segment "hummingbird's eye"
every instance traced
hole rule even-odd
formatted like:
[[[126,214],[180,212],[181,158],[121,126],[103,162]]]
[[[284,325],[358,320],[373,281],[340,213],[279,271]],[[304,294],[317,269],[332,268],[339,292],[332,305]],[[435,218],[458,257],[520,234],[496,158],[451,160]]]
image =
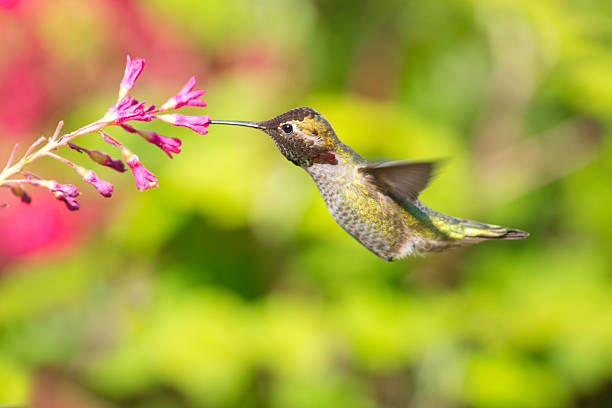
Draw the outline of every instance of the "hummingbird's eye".
[[[293,125],[291,124],[284,124],[281,126],[281,130],[286,134],[289,134],[293,132]]]

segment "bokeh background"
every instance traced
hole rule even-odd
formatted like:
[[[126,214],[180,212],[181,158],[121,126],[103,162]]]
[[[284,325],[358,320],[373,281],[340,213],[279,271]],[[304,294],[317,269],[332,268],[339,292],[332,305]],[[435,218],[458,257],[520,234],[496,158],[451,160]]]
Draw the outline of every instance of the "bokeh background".
[[[160,189],[139,193],[130,177],[99,169],[99,174],[117,185],[113,199],[101,198],[60,165],[41,161],[34,170],[83,187],[82,210],[73,214],[43,192],[34,192],[33,204],[24,206],[3,190],[0,200],[10,205],[0,210],[0,404],[65,407],[586,407],[612,406],[612,152],[612,2],[605,0],[390,0],[386,1],[322,0],[190,0],[0,0],[0,157],[5,159],[15,141],[25,145],[42,134],[50,135],[61,118],[69,131],[97,119],[114,101],[127,53],[148,59],[133,95],[160,104],[195,74],[209,105],[203,112],[217,119],[264,120],[296,106],[310,105],[326,115],[343,141],[368,158],[447,158],[443,169],[421,199],[430,206],[448,214],[525,229],[533,235],[521,242],[494,242],[389,264],[371,254],[335,225],[307,174],[285,160],[264,134],[251,129],[212,126],[207,136],[157,123],[148,128],[182,139],[184,151],[171,161],[155,147],[115,131],[159,178]],[[87,147],[104,147],[94,134],[79,141]],[[74,151],[65,155],[83,161]]]

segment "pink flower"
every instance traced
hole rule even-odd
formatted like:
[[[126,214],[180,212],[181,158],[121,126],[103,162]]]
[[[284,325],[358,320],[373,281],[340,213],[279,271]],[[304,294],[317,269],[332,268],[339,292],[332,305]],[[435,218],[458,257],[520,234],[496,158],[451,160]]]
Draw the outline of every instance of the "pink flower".
[[[163,111],[177,109],[183,106],[195,106],[202,107],[206,106],[206,103],[198,98],[204,94],[205,90],[201,89],[197,90],[192,90],[195,86],[196,80],[193,75],[178,94],[172,97],[161,106],[160,111]]]
[[[162,149],[172,159],[172,152],[177,154],[181,152],[180,147],[182,143],[180,139],[162,136],[152,131],[140,130],[126,124],[120,125],[127,131],[131,133],[137,133],[146,140]]]
[[[146,102],[139,102],[129,95],[127,95],[109,109],[102,120],[108,124],[119,124],[130,120],[151,121],[154,116],[150,113],[155,109],[155,105],[145,106]]]
[[[140,102],[140,103],[129,95],[128,95],[114,105],[114,109],[121,111],[128,111],[126,112],[134,111],[138,111],[142,110],[143,113],[148,114],[155,110],[155,105],[145,106],[147,101]]]
[[[67,196],[59,192],[54,193],[54,195],[57,199],[64,202],[67,208],[71,211],[76,211],[80,209],[80,205],[76,199],[72,197]]]
[[[112,184],[104,180],[99,178],[94,171],[88,170],[83,176],[83,180],[88,183],[95,187],[100,194],[105,197],[111,197],[113,192],[114,188]]]
[[[91,149],[87,149],[69,142],[68,144],[69,147],[81,153],[86,153],[91,159],[97,163],[102,165],[113,169],[119,172],[125,172],[126,170],[124,163],[119,159],[113,159],[107,154],[103,152],[96,150]]]
[[[149,142],[159,147],[172,159],[172,153],[177,154],[181,152],[180,147],[182,143],[180,139],[176,138],[162,136],[152,131],[139,131],[138,133]]]
[[[157,187],[158,183],[154,174],[149,171],[140,163],[139,158],[123,145],[106,133],[102,131],[99,131],[104,140],[108,143],[121,149],[121,152],[128,166],[131,170],[133,174],[137,188],[141,191]]]
[[[40,180],[35,183],[39,185],[48,188],[58,200],[63,201],[66,205],[69,210],[74,211],[79,210],[80,206],[76,199],[80,194],[76,186],[69,184],[60,184],[55,181],[51,180]]]
[[[158,187],[158,183],[156,178],[154,174],[147,170],[140,162],[138,156],[133,154],[128,158],[126,158],[126,162],[132,171],[135,181],[137,187],[139,191],[143,191],[152,188]]]
[[[210,118],[208,115],[192,116],[187,116],[180,114],[165,114],[154,116],[157,118],[168,123],[178,126],[182,126],[187,127],[191,129],[200,134],[204,135],[208,133],[206,128],[210,125]]]
[[[102,195],[109,198],[112,194],[114,188],[113,185],[106,181],[99,178],[96,173],[91,170],[85,169],[84,167],[80,166],[65,158],[57,155],[53,153],[48,153],[49,156],[54,158],[70,166],[82,177],[84,181],[94,186],[98,192]],[[52,190],[56,188],[54,185],[49,186]],[[78,190],[77,193],[78,196]]]
[[[124,99],[129,93],[133,89],[135,82],[143,70],[145,64],[145,60],[141,58],[135,58],[133,61],[128,54],[127,61],[125,71],[122,79],[120,85],[119,95],[117,100],[120,101]]]
[[[65,195],[69,197],[79,197],[80,193],[77,188],[77,187],[71,184],[61,184],[52,180],[50,180],[41,185],[48,187],[53,193],[60,193]]]

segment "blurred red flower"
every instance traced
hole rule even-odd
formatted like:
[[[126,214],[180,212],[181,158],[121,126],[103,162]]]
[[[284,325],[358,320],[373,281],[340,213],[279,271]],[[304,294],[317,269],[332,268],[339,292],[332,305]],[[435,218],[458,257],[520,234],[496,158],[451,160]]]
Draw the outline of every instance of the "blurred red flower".
[[[0,260],[0,274],[2,269],[13,261],[35,255],[46,255],[57,254],[73,245],[84,231],[79,231],[84,225],[89,213],[98,211],[92,207],[85,209],[78,218],[71,212],[66,211],[65,206],[57,202],[53,196],[41,191],[36,193],[32,203],[27,206],[17,202],[11,204],[0,211]]]
[[[3,8],[9,9],[15,6],[21,0],[0,0],[0,7]]]

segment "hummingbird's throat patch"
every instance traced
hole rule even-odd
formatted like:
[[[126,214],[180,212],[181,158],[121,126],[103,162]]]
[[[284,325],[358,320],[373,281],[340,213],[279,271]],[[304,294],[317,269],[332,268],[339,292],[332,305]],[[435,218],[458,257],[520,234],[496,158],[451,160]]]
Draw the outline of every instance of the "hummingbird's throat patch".
[[[318,150],[313,150],[313,154],[311,157],[309,165],[316,163],[321,164],[334,164],[334,165],[338,163],[335,155],[332,151],[324,150],[316,151]]]

